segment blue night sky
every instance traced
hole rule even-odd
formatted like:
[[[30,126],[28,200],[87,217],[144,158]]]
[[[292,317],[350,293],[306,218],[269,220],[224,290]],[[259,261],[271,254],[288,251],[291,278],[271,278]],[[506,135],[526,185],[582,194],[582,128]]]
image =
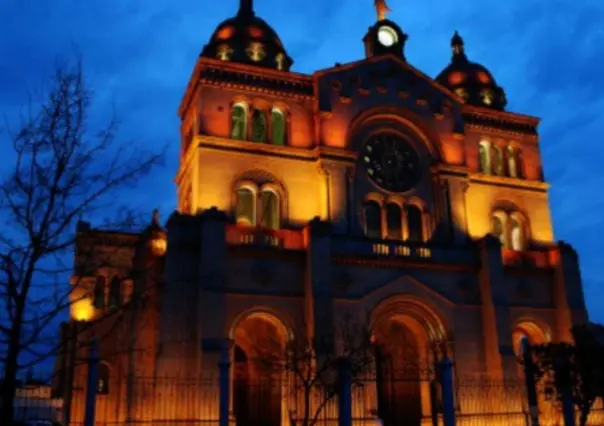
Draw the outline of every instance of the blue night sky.
[[[580,252],[587,302],[593,320],[604,322],[603,277],[598,274],[601,251],[604,202],[604,168],[601,163],[604,122],[599,116],[604,109],[604,2],[600,0],[415,0],[390,0],[391,19],[399,23],[410,36],[406,51],[408,62],[432,77],[448,64],[450,57],[449,39],[457,28],[465,40],[469,58],[487,66],[507,93],[510,111],[540,116],[543,120],[540,130],[546,177],[552,184],[551,201],[556,238],[570,242]],[[122,122],[120,137],[159,146],[170,144],[166,165],[146,180],[139,194],[129,198],[147,211],[160,206],[164,219],[175,206],[175,188],[173,180],[177,166],[179,139],[176,111],[198,55],[218,23],[236,12],[238,0],[0,0],[0,110],[11,123],[19,115],[30,91],[40,88],[59,58],[70,59],[82,53],[88,79],[97,96],[93,120],[100,123],[114,106]],[[362,58],[364,52],[361,39],[375,19],[373,0],[255,0],[255,11],[275,28],[295,62],[293,70],[305,73]]]

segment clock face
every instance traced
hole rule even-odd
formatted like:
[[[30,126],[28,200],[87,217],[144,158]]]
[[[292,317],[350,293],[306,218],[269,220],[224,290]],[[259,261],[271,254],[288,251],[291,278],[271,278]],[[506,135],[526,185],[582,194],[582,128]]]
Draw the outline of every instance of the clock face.
[[[381,26],[378,30],[378,40],[383,46],[388,47],[392,46],[396,43],[398,38],[396,31],[392,28],[388,26]]]
[[[408,191],[416,185],[421,175],[419,156],[407,141],[394,134],[378,134],[371,137],[364,146],[361,155],[361,159],[365,166],[367,174],[372,181],[379,186],[391,192],[401,192]]]

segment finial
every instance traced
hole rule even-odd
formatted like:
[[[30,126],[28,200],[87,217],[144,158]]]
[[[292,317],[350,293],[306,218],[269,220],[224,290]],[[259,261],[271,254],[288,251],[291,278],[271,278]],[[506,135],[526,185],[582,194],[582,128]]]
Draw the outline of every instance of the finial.
[[[451,45],[454,57],[460,57],[465,58],[464,46],[464,42],[462,37],[459,34],[457,30],[456,30],[453,36],[451,41]]]
[[[378,20],[379,21],[385,20],[388,12],[391,12],[391,10],[387,5],[385,0],[375,0],[375,7],[377,12]]]
[[[154,209],[152,215],[152,219],[151,224],[159,226],[159,211],[156,207],[156,209]]]
[[[254,15],[253,6],[253,0],[240,0],[240,5],[238,15],[241,16],[249,16]]]

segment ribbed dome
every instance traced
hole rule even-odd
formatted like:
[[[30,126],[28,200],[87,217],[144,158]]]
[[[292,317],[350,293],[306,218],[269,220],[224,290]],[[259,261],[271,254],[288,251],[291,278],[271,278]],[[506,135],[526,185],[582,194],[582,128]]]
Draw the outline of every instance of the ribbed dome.
[[[436,78],[438,82],[451,90],[464,99],[465,102],[471,105],[493,108],[499,110],[503,110],[507,104],[507,100],[503,89],[497,85],[491,73],[482,65],[469,61],[465,53],[463,40],[456,31],[451,42],[453,53],[451,64],[446,67]]]
[[[203,49],[201,55],[205,57],[217,58],[222,60],[248,64],[281,70],[289,71],[293,61],[287,54],[276,32],[263,20],[255,16],[253,9],[252,0],[240,0],[240,7],[237,15],[219,24],[208,43]]]

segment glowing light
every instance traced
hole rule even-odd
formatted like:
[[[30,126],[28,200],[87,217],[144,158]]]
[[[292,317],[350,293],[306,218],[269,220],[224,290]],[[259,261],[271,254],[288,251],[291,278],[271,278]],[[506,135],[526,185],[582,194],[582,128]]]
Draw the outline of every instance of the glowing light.
[[[247,55],[251,58],[250,59],[256,62],[263,60],[266,55],[263,44],[258,42],[252,42],[246,50]]]
[[[398,39],[396,32],[391,27],[387,26],[381,26],[378,30],[378,40],[382,45],[386,47],[390,47],[397,43]]]
[[[221,29],[215,34],[215,38],[219,40],[224,40],[232,38],[235,32],[233,27],[228,26]]]
[[[252,26],[248,28],[248,32],[250,36],[256,38],[260,38],[263,36],[263,32],[260,28]]]
[[[84,298],[72,304],[71,309],[71,315],[74,320],[84,322],[89,321],[93,318],[94,314],[94,308],[91,300],[87,298]]]
[[[487,84],[491,82],[491,79],[487,73],[482,71],[477,73],[478,78],[481,83]]]
[[[462,83],[464,81],[465,77],[464,73],[460,72],[454,72],[450,74],[448,79],[450,84],[455,85]]]
[[[162,235],[159,235],[151,241],[151,247],[152,253],[156,256],[161,256],[165,254],[167,250],[167,242],[166,237]]]
[[[228,44],[222,44],[218,46],[217,51],[217,58],[221,60],[226,61],[230,60],[233,50]]]

